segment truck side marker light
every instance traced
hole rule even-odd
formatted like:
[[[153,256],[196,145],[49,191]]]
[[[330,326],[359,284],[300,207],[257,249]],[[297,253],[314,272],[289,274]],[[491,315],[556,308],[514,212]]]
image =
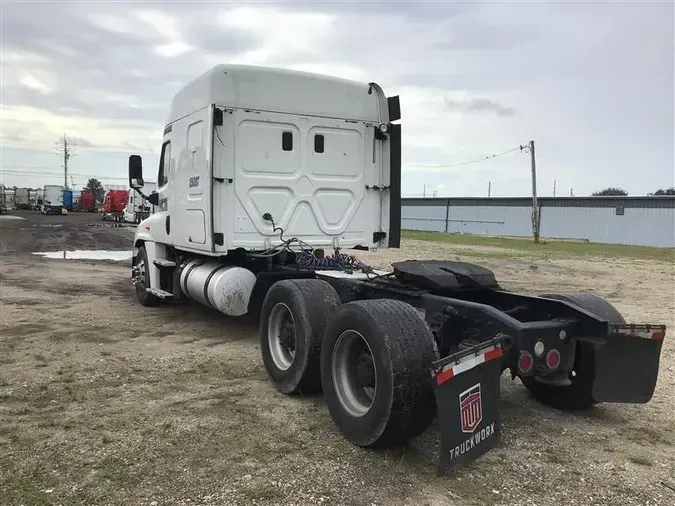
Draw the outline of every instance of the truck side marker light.
[[[482,351],[479,355],[473,356],[470,355],[462,358],[457,362],[444,366],[442,372],[436,376],[437,384],[440,385],[445,382],[460,374],[476,367],[482,364],[501,357],[503,353],[501,347],[497,346],[493,346]]]

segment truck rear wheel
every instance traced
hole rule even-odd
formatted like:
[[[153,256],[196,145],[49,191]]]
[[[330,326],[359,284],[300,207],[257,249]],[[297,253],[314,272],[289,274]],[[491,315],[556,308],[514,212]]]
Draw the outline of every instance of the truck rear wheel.
[[[315,279],[294,279],[279,281],[273,284],[266,295],[261,309],[260,322],[260,339],[261,353],[264,365],[277,390],[285,394],[321,392],[321,385],[319,355],[324,332],[327,322],[341,302],[336,290],[326,281]]]
[[[439,357],[432,332],[411,305],[397,300],[382,299],[351,302],[338,308],[327,328],[321,352],[321,374],[324,396],[333,419],[343,436],[354,444],[364,447],[388,447],[397,446],[418,435],[428,428],[436,414],[436,404],[430,375],[431,363]]]
[[[593,344],[585,342],[577,342],[574,365],[569,377],[571,384],[566,386],[549,385],[538,381],[532,377],[526,377],[520,378],[523,384],[536,400],[557,409],[572,411],[586,409],[596,404],[592,391],[595,375],[595,356]],[[624,324],[625,320],[615,307],[597,295],[590,293],[572,293],[570,294],[542,294],[543,297],[567,302],[607,320],[611,324]]]

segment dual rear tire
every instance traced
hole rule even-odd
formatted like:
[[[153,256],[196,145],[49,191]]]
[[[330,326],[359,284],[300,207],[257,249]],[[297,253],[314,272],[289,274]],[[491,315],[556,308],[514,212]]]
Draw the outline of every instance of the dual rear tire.
[[[334,288],[322,279],[282,280],[273,285],[263,302],[260,325],[261,353],[267,372],[278,390],[285,394],[323,393],[331,417],[344,437],[356,445],[364,447],[388,447],[397,446],[422,433],[431,423],[436,413],[435,399],[429,371],[438,354],[433,335],[426,323],[409,304],[391,299],[357,301],[343,304]]]

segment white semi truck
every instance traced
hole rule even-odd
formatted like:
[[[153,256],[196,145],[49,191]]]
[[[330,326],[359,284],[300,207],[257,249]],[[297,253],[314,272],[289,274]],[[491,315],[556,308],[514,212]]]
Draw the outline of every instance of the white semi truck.
[[[133,188],[129,188],[127,204],[123,212],[123,217],[125,222],[134,223],[138,224],[156,211],[156,206],[149,203],[142,195],[139,191]],[[144,181],[144,184],[141,190],[144,194],[148,195],[156,191],[157,187],[156,183],[147,181]]]
[[[162,139],[157,192],[145,197],[159,210],[138,224],[133,243],[132,278],[138,299],[144,306],[195,301],[230,316],[252,315],[258,319],[262,360],[273,384],[283,395],[322,391],[332,418],[344,438],[361,447],[399,446],[425,430],[437,415],[441,434],[440,472],[455,469],[479,457],[498,443],[500,436],[499,397],[500,375],[508,368],[539,401],[567,410],[581,409],[600,402],[648,403],[656,385],[665,325],[628,324],[612,305],[592,293],[526,295],[504,291],[489,270],[466,262],[409,260],[395,263],[391,272],[373,270],[356,258],[358,251],[400,247],[401,135],[399,98],[387,96],[378,84],[270,68],[218,65],[186,85],[173,98]],[[131,188],[144,188],[141,156],[129,157],[129,180]]]
[[[61,214],[63,207],[63,195],[64,187],[60,185],[44,185],[43,192],[42,214]]]

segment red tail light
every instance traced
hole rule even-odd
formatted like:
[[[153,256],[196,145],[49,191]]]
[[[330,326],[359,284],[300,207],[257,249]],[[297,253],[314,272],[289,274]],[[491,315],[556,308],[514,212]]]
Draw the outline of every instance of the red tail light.
[[[523,351],[520,355],[518,364],[521,372],[526,373],[532,369],[534,361],[531,354]]]
[[[560,355],[559,351],[555,349],[551,349],[546,356],[546,364],[549,369],[556,369],[560,364]]]

